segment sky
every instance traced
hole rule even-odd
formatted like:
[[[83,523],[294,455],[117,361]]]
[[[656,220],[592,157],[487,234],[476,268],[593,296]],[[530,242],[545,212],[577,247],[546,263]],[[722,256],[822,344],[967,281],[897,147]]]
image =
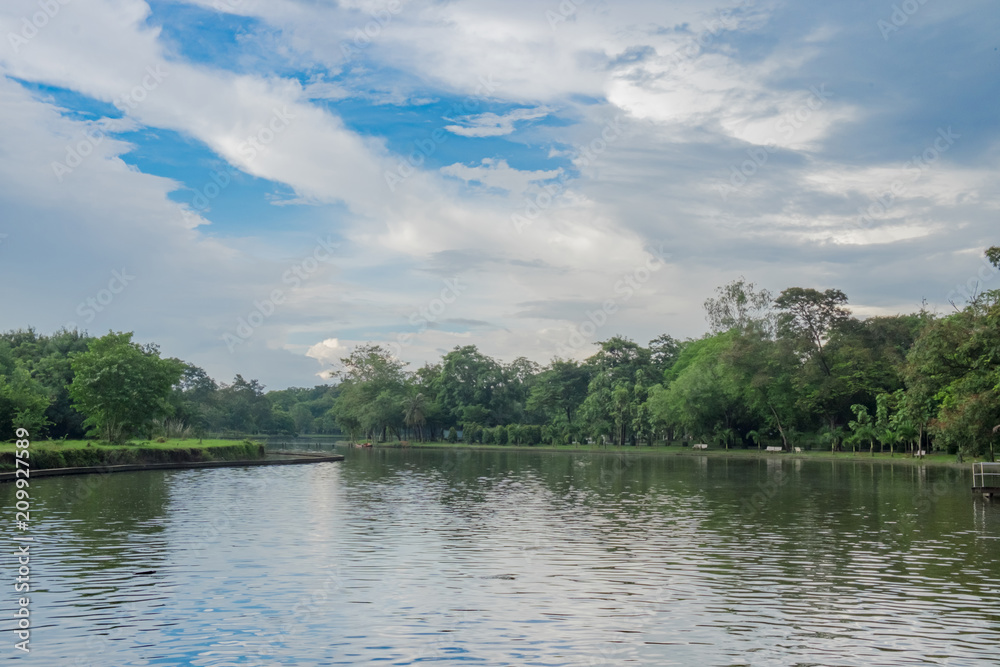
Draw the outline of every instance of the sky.
[[[574,0],[485,2],[468,0],[4,0],[0,16],[0,329],[128,331],[228,383],[238,372],[273,389],[320,384],[355,345],[378,342],[415,368],[470,343],[499,360],[588,357],[598,341],[620,334],[644,344],[661,333],[694,339],[706,333],[703,303],[717,287],[740,277],[777,293],[790,286],[843,289],[859,318],[931,309],[946,314],[974,289],[1000,288],[998,273],[983,262],[983,249],[1000,243],[1000,12],[994,0],[814,1],[801,0]]]

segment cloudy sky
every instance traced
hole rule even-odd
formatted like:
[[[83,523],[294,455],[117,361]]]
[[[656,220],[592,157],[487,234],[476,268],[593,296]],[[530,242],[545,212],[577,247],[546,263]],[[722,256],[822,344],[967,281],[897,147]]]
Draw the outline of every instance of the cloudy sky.
[[[698,338],[706,328],[701,304],[717,286],[741,276],[777,292],[789,286],[843,289],[859,316],[913,312],[925,301],[944,312],[962,298],[958,285],[1000,286],[981,261],[982,249],[1000,242],[1000,14],[994,0],[922,0],[819,3],[802,0],[590,0],[478,2],[467,0],[5,0],[0,7],[0,328],[127,330],[227,382],[238,372],[273,387],[310,386],[357,343],[382,342],[415,366],[470,342],[499,359],[586,357],[596,341],[621,332],[644,344],[659,333]]]

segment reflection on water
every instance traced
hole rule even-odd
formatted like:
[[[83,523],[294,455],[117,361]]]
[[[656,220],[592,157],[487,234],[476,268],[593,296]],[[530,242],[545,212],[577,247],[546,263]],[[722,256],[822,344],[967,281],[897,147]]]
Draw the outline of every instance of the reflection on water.
[[[300,466],[145,472],[33,480],[32,622],[32,665],[337,665],[375,662],[402,665],[460,660],[485,665],[814,665],[995,664],[1000,637],[1000,506],[972,496],[967,471],[852,461],[837,463],[697,457],[406,450],[346,450],[347,462]],[[13,485],[2,485],[3,507],[13,507]],[[0,574],[9,583],[15,576],[8,557]],[[10,620],[14,601],[5,595],[3,615]]]

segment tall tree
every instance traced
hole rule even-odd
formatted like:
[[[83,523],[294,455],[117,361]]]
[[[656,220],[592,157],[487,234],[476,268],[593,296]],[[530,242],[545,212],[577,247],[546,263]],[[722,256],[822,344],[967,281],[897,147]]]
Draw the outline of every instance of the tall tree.
[[[529,412],[537,414],[546,421],[553,422],[562,418],[567,426],[572,425],[577,412],[587,395],[587,390],[590,380],[590,367],[581,364],[574,360],[564,360],[556,358],[550,365],[537,376],[531,390],[526,406]]]
[[[342,369],[337,374],[342,380],[338,397],[333,409],[338,422],[344,430],[355,436],[362,433],[368,438],[385,440],[391,432],[398,437],[403,421],[402,405],[406,394],[407,377],[404,369],[406,364],[393,356],[388,349],[376,344],[365,344],[354,349],[349,356],[341,359]]]
[[[752,328],[758,329],[766,335],[773,333],[774,319],[772,308],[773,295],[767,289],[758,289],[756,285],[747,281],[742,277],[716,289],[716,297],[707,299],[704,303],[706,318],[710,327],[710,333],[715,334],[735,329],[742,331]]]
[[[49,424],[46,414],[50,404],[50,399],[45,387],[31,377],[24,363],[13,356],[10,345],[5,340],[0,340],[0,439],[12,439],[17,428],[25,428],[35,437],[40,437],[45,426]]]
[[[132,333],[110,333],[101,338],[90,340],[87,352],[73,354],[71,362],[75,380],[68,390],[77,409],[86,416],[85,425],[91,428],[107,441],[119,444],[158,417],[167,415],[169,411],[168,397],[172,386],[181,378],[183,366],[175,360],[160,358],[158,349],[154,344],[140,345],[132,341]]]
[[[823,292],[809,288],[792,287],[784,290],[775,301],[775,305],[781,311],[778,319],[779,329],[783,334],[801,341],[805,350],[809,351],[827,375],[831,374],[830,366],[824,354],[824,346],[831,329],[850,318],[850,311],[846,308],[847,297],[841,290],[829,289]]]

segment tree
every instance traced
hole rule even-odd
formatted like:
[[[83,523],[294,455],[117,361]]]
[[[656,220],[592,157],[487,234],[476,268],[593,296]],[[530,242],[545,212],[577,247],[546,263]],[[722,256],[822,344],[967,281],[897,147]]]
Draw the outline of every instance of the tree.
[[[790,433],[798,417],[795,376],[801,365],[786,340],[769,340],[763,332],[751,330],[735,337],[724,356],[733,377],[731,384],[738,393],[737,403],[742,405],[750,422],[757,425],[754,430],[760,431],[765,425],[778,432],[785,450],[791,451]]]
[[[237,433],[247,433],[254,434],[279,429],[275,429],[273,406],[264,391],[265,387],[256,379],[247,380],[237,373],[232,384],[228,385],[223,384],[212,397],[215,410],[214,419],[210,420],[213,430],[222,430]],[[282,415],[283,426],[289,424]]]
[[[731,352],[739,337],[739,331],[731,330],[695,341],[686,346],[677,362],[667,375],[667,390],[649,392],[649,420],[660,427],[680,429],[690,435],[708,438],[721,431],[739,426],[747,430],[751,422],[745,409],[744,388],[740,381],[745,372],[733,366],[732,361],[736,358]]]
[[[549,422],[555,421],[560,417],[564,417],[566,424],[572,424],[577,411],[585,399],[591,377],[589,367],[572,360],[562,360],[557,358],[535,378],[525,406],[528,412],[537,415],[539,419]]]
[[[926,422],[929,432],[952,453],[956,453],[960,459],[966,455],[995,457],[995,448],[998,435],[992,429],[1000,420],[1000,293],[994,290],[972,299],[962,310],[947,317],[932,321],[925,327],[908,355],[905,373],[907,387],[905,402],[919,428]],[[996,265],[1000,263],[1000,249],[993,247],[986,251],[987,258]]]
[[[613,436],[617,444],[621,446],[629,439],[636,445],[633,425],[638,405],[647,398],[644,391],[641,396],[636,394],[636,386],[642,387],[651,370],[649,350],[622,336],[615,336],[599,343],[601,349],[587,361],[591,375],[587,398],[583,402],[581,411],[596,436]]]
[[[754,283],[749,283],[742,277],[716,289],[717,297],[706,299],[704,306],[711,333],[716,334],[734,329],[745,331],[750,328],[755,328],[769,336],[774,330],[774,319],[772,311],[772,303],[773,295],[766,289],[758,289]]]
[[[504,378],[503,368],[497,361],[479,352],[475,345],[454,348],[443,357],[436,383],[438,396],[446,418],[453,424],[465,419],[465,409],[471,406],[478,406],[486,412],[469,412],[468,416],[476,421],[497,424],[506,423],[514,407],[510,403],[511,394],[503,392]]]
[[[662,382],[665,374],[677,361],[685,344],[667,334],[662,334],[650,341],[648,349],[649,349],[651,358],[651,364],[654,368],[655,378],[658,382]]]
[[[877,436],[877,430],[874,422],[865,405],[857,404],[851,406],[856,418],[848,423],[848,427],[852,430],[852,435],[849,439],[851,443],[855,445],[855,454],[856,452],[856,444],[866,441],[869,442],[872,455],[874,456],[874,441]]]
[[[824,355],[824,345],[831,329],[849,318],[850,312],[846,307],[847,297],[841,290],[829,289],[822,293],[814,289],[794,287],[783,291],[774,302],[781,312],[778,319],[779,331],[802,342],[804,348],[814,356],[826,374],[831,375],[830,367]]]
[[[423,427],[426,423],[426,416],[428,404],[428,399],[423,393],[418,392],[406,397],[403,401],[403,412],[404,424],[410,428],[416,427],[418,432],[418,438],[423,442]]]
[[[49,396],[44,387],[32,378],[22,362],[14,358],[8,343],[0,339],[0,438],[7,439],[13,438],[17,428],[25,428],[35,437],[41,436],[43,428],[49,424],[46,414],[50,404]]]
[[[210,420],[212,408],[217,402],[218,384],[201,368],[176,360],[182,365],[183,371],[180,381],[174,387],[169,398],[173,415],[173,421],[196,432],[201,433],[211,427]],[[219,421],[217,411],[215,421]]]
[[[69,357],[72,353],[86,351],[89,337],[77,331],[61,330],[50,336],[40,335],[31,328],[0,334],[0,340],[7,341],[17,365],[30,375],[31,379],[43,388],[48,400],[48,406],[45,410],[46,432],[51,438],[83,437],[87,431],[83,425],[84,417],[73,406],[67,387],[74,381]]]
[[[356,347],[349,356],[341,359],[342,369],[335,374],[341,378],[340,391],[333,408],[338,424],[354,437],[363,432],[367,438],[385,440],[391,432],[398,437],[404,415],[401,407],[406,397],[407,379],[404,369],[406,363],[397,359],[385,348],[375,343]]]
[[[122,442],[157,417],[164,416],[169,412],[168,396],[173,385],[180,380],[183,370],[182,365],[174,360],[160,358],[158,348],[151,344],[142,346],[132,341],[133,332],[123,333],[110,332],[106,336],[89,341],[87,352],[72,354],[71,361],[74,379],[69,391],[75,406],[86,418],[84,424],[100,434],[105,441],[116,443]]]

